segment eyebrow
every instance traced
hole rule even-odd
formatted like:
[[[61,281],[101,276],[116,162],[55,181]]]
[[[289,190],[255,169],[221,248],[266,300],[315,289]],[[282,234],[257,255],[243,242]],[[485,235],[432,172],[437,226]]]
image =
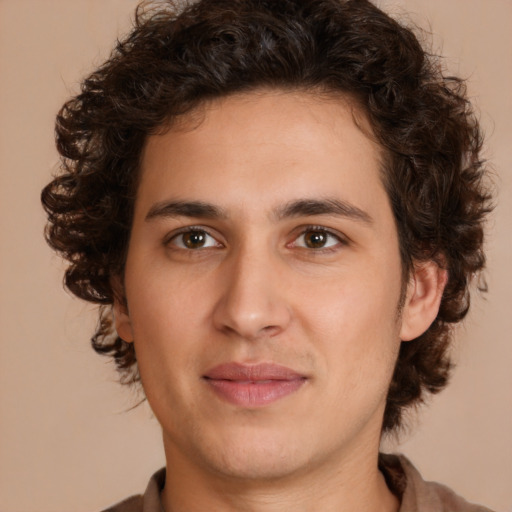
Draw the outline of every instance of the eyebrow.
[[[344,217],[371,225],[373,221],[372,217],[365,211],[348,202],[337,199],[301,199],[292,201],[277,209],[276,216],[279,220],[289,218],[304,216],[327,215],[331,215]]]
[[[211,219],[224,219],[229,217],[223,209],[209,203],[198,201],[162,201],[152,206],[146,215],[145,220],[148,221],[157,218],[193,217]]]
[[[371,225],[373,221],[372,217],[365,211],[348,202],[337,199],[298,199],[285,204],[274,211],[271,215],[278,220],[304,216],[331,215],[343,217],[362,222]],[[214,219],[228,219],[228,214],[224,209],[210,203],[199,201],[175,201],[171,200],[157,203],[152,206],[144,219],[148,221],[157,218],[169,218],[184,217]]]

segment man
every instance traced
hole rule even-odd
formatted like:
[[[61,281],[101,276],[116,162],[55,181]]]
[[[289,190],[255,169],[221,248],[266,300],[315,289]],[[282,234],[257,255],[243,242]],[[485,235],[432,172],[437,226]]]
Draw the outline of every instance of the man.
[[[103,66],[84,81],[81,94],[64,105],[57,119],[57,144],[63,159],[62,173],[43,190],[43,202],[49,215],[48,241],[71,262],[66,274],[66,286],[80,297],[102,305],[100,323],[92,343],[98,352],[113,355],[124,383],[140,382],[162,429],[168,469],[154,476],[144,497],[133,497],[110,510],[241,510],[474,511],[486,509],[468,504],[443,486],[425,483],[406,458],[378,455],[381,435],[400,427],[403,409],[444,388],[449,375],[450,326],[464,317],[468,309],[470,279],[484,267],[482,220],[491,207],[484,181],[480,133],[460,80],[444,77],[437,62],[425,54],[413,34],[366,1],[319,0],[204,0],[179,8],[165,2],[137,13],[136,26]]]

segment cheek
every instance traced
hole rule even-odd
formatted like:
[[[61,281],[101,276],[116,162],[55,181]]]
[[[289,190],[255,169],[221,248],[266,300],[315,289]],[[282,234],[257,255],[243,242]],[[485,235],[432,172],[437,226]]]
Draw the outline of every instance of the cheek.
[[[128,274],[126,284],[129,301],[129,309],[138,363],[144,387],[147,388],[152,384],[148,381],[162,379],[165,375],[167,379],[171,379],[180,372],[189,371],[194,360],[192,352],[197,335],[201,308],[199,294],[189,290],[185,294],[179,282],[165,277],[157,271],[149,272],[134,267],[130,278]],[[137,291],[130,294],[130,290]]]
[[[341,335],[350,336],[358,332],[370,334],[375,331],[383,333],[397,327],[397,314],[400,297],[400,274],[395,271],[396,278],[383,279],[381,271],[373,272],[369,266],[359,272],[350,271],[342,273],[338,276],[324,281],[319,286],[309,286],[294,295],[300,299],[295,303],[301,310],[303,315],[309,318],[308,323],[318,331],[333,334],[337,332]],[[371,337],[362,335],[361,340]]]
[[[399,281],[377,279],[370,271],[357,277],[353,275],[322,286],[317,292],[310,289],[306,305],[302,310],[303,323],[310,337],[316,340],[314,344],[326,353],[324,359],[329,368],[328,372],[339,376],[351,374],[351,380],[354,386],[370,378],[372,373],[381,372],[382,378],[386,380],[393,369],[400,343],[399,332],[399,321],[397,313],[400,295]]]
[[[166,262],[162,263],[151,261],[147,262],[141,258],[142,264],[127,265],[126,280],[126,289],[129,300],[129,309],[132,320],[135,335],[153,338],[157,335],[169,336],[173,332],[188,328],[192,318],[196,317],[200,309],[200,304],[204,297],[204,290],[196,281],[196,286],[189,284],[189,280],[183,278],[183,272],[179,273],[173,271]]]

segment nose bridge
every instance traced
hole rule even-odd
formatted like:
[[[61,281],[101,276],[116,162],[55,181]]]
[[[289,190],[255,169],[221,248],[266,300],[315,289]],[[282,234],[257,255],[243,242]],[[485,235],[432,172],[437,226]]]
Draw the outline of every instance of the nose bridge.
[[[280,287],[279,277],[280,271],[280,258],[267,244],[246,242],[232,252],[226,260],[221,279],[223,284],[222,291],[214,312],[214,320],[217,328],[239,336],[246,339],[255,339],[262,336],[273,336],[285,329],[290,319],[290,309]]]

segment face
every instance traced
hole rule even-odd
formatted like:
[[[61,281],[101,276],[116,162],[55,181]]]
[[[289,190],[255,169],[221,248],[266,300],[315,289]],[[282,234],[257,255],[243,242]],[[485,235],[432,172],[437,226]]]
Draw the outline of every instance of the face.
[[[293,474],[308,468],[323,467],[377,452],[385,401],[404,328],[403,317],[408,315],[409,298],[398,318],[402,274],[395,223],[381,179],[380,149],[354,124],[354,110],[343,99],[320,100],[304,93],[264,92],[229,97],[206,105],[199,121],[183,122],[161,135],[150,136],[145,149],[125,272],[126,307],[115,304],[116,325],[121,338],[134,342],[144,391],[163,429],[166,454],[179,464],[219,474],[251,478],[268,478]]]

